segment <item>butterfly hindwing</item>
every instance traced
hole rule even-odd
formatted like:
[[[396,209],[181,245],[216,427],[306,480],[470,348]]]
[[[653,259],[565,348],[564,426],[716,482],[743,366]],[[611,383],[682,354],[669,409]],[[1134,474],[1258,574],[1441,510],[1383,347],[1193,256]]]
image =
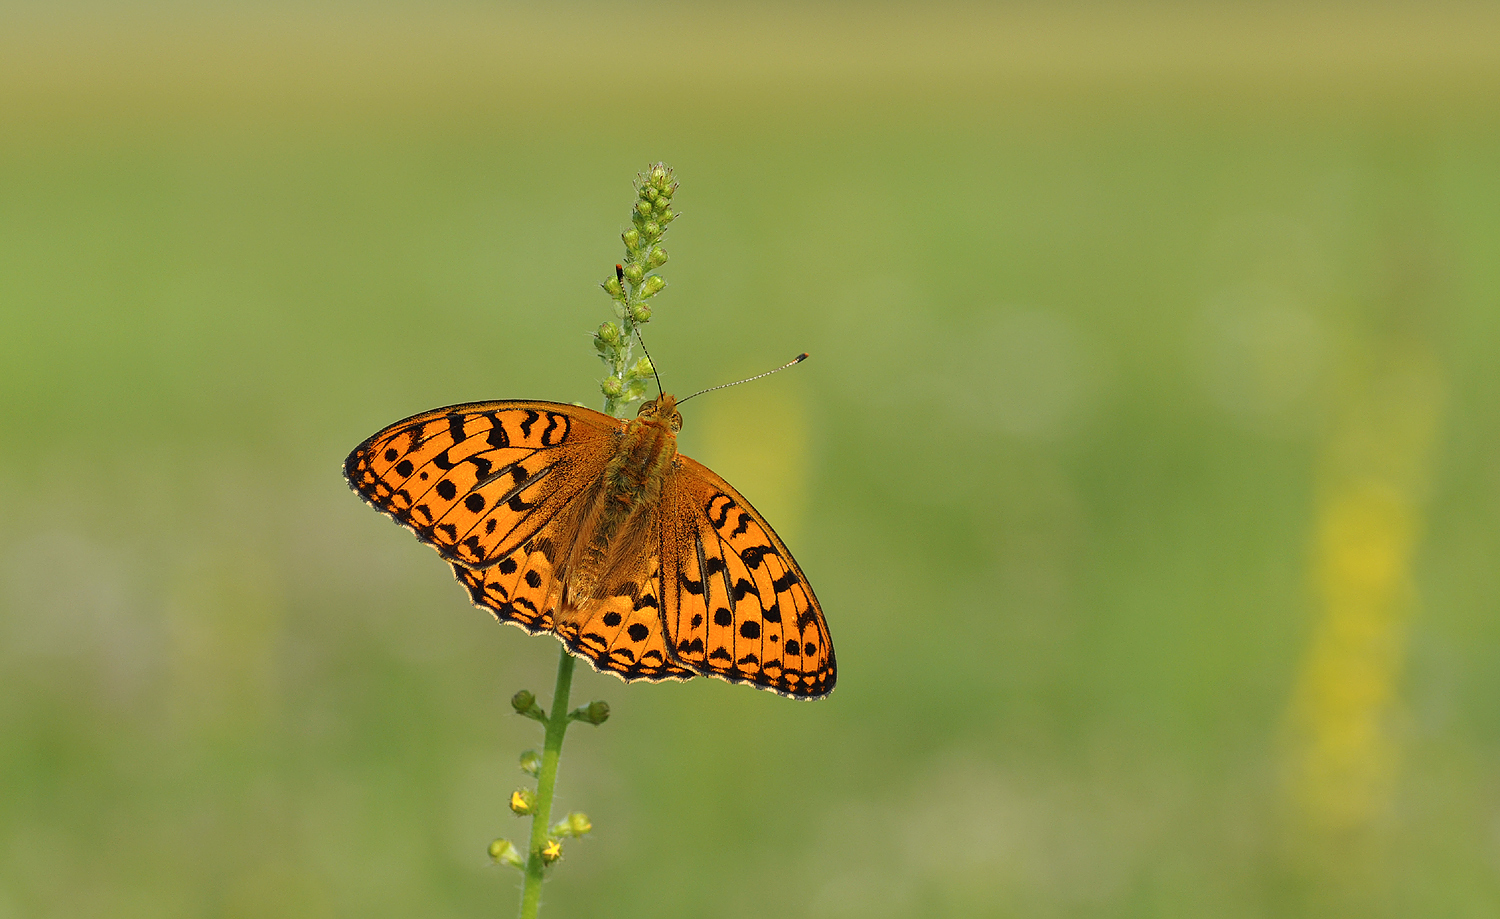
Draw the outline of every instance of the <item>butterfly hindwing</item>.
[[[660,559],[654,555],[647,559],[643,572],[611,589],[564,621],[558,618],[557,607],[562,590],[553,573],[554,549],[543,536],[528,542],[496,564],[476,571],[454,562],[455,575],[467,588],[474,604],[491,612],[496,618],[535,633],[552,631],[575,653],[590,661],[595,669],[628,680],[688,679],[696,673],[674,662],[667,647],[660,614]]]
[[[836,679],[835,658],[827,626],[814,592],[784,544],[749,502],[724,480],[694,460],[680,456],[681,466],[664,493],[664,554],[676,570],[666,573],[665,622],[679,662],[702,673],[734,681],[746,681],[792,697],[821,697],[833,689]]]
[[[345,461],[345,476],[363,499],[409,528],[448,560],[474,569],[492,565],[509,556],[554,517],[592,480],[585,474],[606,458],[621,424],[603,413],[580,407],[547,402],[499,401],[457,405],[425,412],[384,428],[355,449]]]

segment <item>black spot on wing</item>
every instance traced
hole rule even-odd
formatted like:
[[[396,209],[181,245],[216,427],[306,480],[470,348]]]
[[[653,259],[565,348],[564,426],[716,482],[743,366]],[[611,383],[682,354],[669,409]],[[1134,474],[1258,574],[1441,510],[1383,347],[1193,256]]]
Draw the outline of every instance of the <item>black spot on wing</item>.
[[[559,413],[548,413],[548,423],[541,435],[541,443],[545,446],[554,446],[566,439],[570,422],[567,416]]]
[[[751,546],[740,553],[740,557],[749,569],[754,570],[758,569],[767,554],[778,555],[775,549],[770,545]]]
[[[485,416],[492,425],[487,435],[486,440],[490,447],[497,449],[509,448],[509,438],[496,412],[485,412]]]

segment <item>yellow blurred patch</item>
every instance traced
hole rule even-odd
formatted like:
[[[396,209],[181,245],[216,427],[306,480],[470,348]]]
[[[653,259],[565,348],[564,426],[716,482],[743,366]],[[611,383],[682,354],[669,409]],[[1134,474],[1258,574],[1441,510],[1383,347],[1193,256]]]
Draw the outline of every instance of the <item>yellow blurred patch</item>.
[[[693,416],[684,427],[696,426],[702,456],[693,456],[718,473],[739,490],[769,522],[794,552],[804,513],[808,464],[808,422],[805,404],[792,388],[759,382],[750,387],[717,392],[692,402]]]

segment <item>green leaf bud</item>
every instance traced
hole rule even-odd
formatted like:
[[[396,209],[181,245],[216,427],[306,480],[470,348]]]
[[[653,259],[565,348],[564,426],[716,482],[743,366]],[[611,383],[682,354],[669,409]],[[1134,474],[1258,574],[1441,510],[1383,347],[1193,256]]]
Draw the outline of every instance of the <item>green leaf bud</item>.
[[[649,321],[651,317],[651,311],[650,307],[644,304],[639,304],[631,309],[631,317],[632,321],[638,324],[643,324]]]
[[[662,277],[654,275],[646,279],[644,287],[644,296],[649,297],[656,295],[666,287],[666,282]]]
[[[624,273],[626,278],[633,284],[640,282],[644,276],[644,270],[640,264],[633,263],[625,268]]]
[[[633,252],[639,247],[640,241],[640,233],[636,228],[632,227],[622,233],[622,238],[628,250]]]
[[[623,393],[624,387],[622,383],[618,378],[613,377],[609,377],[601,381],[601,391],[607,397],[612,399],[617,398]]]
[[[659,267],[665,264],[668,260],[668,256],[664,249],[658,246],[652,249],[648,257],[649,264],[653,267]]]
[[[524,862],[515,846],[508,840],[501,838],[493,841],[488,848],[488,852],[491,858],[498,863],[503,863],[519,869],[524,868]]]
[[[630,384],[626,389],[625,396],[627,402],[634,402],[643,399],[646,394],[646,388],[643,382],[637,381]]]
[[[519,768],[525,773],[533,777],[538,777],[542,762],[542,757],[535,750],[527,750],[522,753],[519,760]]]
[[[536,807],[536,797],[534,792],[529,789],[522,788],[513,792],[508,803],[510,808],[516,815],[521,816],[532,814]]]
[[[555,838],[549,838],[541,848],[540,853],[543,863],[549,865],[554,863],[560,859],[562,854],[561,842]]]

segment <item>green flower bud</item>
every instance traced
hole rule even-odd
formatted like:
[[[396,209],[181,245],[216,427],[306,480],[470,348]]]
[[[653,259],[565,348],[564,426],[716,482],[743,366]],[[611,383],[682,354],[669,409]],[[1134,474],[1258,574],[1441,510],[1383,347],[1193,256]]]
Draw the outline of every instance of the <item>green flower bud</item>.
[[[644,276],[644,270],[641,265],[633,263],[625,268],[624,273],[626,278],[633,284],[640,282]]]
[[[528,789],[521,788],[514,791],[509,800],[509,806],[512,811],[519,816],[529,815],[535,811],[536,805],[535,793]]]
[[[643,324],[649,321],[651,317],[651,309],[646,304],[639,304],[631,309],[631,317],[632,321],[638,324]]]
[[[514,709],[519,714],[540,721],[544,721],[546,716],[544,712],[536,702],[533,694],[527,690],[521,690],[514,695],[511,701]]]
[[[664,186],[668,184],[670,176],[670,171],[663,163],[657,163],[651,167],[649,175],[650,181],[657,186]]]
[[[652,206],[649,200],[642,200],[637,203],[636,210],[643,216],[649,216],[652,210]]]
[[[646,394],[646,388],[643,382],[637,381],[630,384],[627,388],[625,394],[625,398],[627,402],[633,402],[638,401],[644,398]],[[607,715],[607,705],[605,709]]]
[[[646,279],[644,287],[644,296],[649,297],[654,296],[665,288],[666,284],[665,280],[661,276],[654,275]]]
[[[642,189],[641,194],[642,197],[654,201],[659,197],[660,193],[659,189],[655,185],[648,184]]]
[[[661,226],[655,222],[649,222],[641,229],[646,239],[653,242],[661,236]]]
[[[622,238],[628,250],[633,252],[638,248],[640,241],[640,233],[636,228],[632,227],[622,233]]]
[[[604,723],[609,717],[610,709],[607,703],[602,700],[595,700],[588,705],[579,708],[570,713],[570,719],[597,725]],[[631,386],[632,391],[641,384],[637,382]],[[647,372],[649,376],[649,363],[647,363]],[[644,394],[643,387],[640,394]],[[646,363],[644,358],[641,363]],[[640,396],[633,396],[634,399]]]
[[[612,399],[617,398],[623,393],[624,387],[621,381],[614,377],[609,377],[601,381],[601,391],[607,397]]]
[[[665,264],[668,260],[668,254],[659,246],[652,249],[648,257],[649,264],[653,267],[659,267]]]
[[[521,754],[519,762],[520,769],[525,773],[534,777],[538,777],[542,762],[542,757],[535,750],[527,750]]]
[[[629,369],[628,373],[631,377],[643,379],[653,376],[653,367],[648,357],[642,357]]]
[[[562,849],[560,841],[555,838],[549,838],[541,848],[540,853],[543,863],[549,865],[554,863],[560,859],[562,854]]]
[[[508,840],[501,838],[493,841],[488,848],[489,855],[495,862],[507,864],[516,868],[524,868],[524,862],[515,846]]]
[[[600,286],[613,297],[618,298],[624,295],[623,287],[619,279],[612,276]]]
[[[599,328],[597,334],[598,338],[608,344],[612,344],[617,343],[620,339],[620,328],[613,323],[609,322],[603,322]]]
[[[575,811],[548,829],[551,835],[563,837],[569,836],[580,837],[591,831],[592,825],[586,815]]]

